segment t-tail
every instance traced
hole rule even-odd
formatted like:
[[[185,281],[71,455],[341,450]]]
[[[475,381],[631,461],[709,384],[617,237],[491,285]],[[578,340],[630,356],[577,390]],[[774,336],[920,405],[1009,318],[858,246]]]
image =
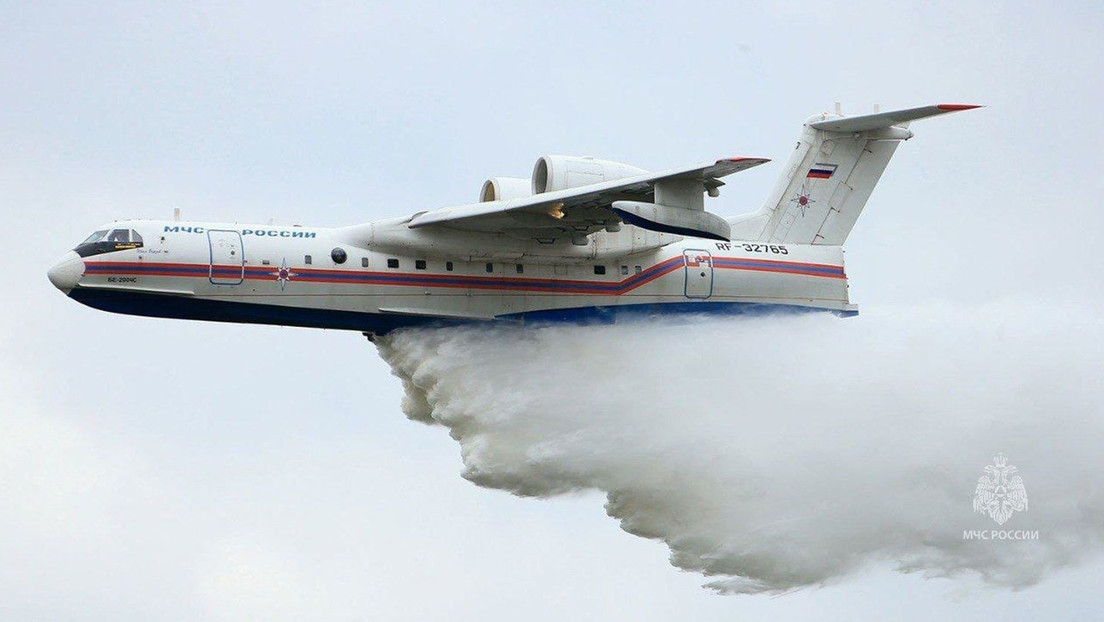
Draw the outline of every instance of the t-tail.
[[[973,109],[980,106],[963,104],[939,104],[929,106],[850,117],[825,113],[807,119],[796,148],[764,207],[757,211],[731,220],[732,238],[777,243],[828,245],[843,245],[899,143],[914,136],[908,128],[910,121],[957,111]]]

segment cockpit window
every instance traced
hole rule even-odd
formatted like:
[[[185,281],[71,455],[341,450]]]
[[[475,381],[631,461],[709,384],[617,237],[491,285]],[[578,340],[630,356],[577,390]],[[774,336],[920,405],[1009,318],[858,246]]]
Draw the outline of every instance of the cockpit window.
[[[81,257],[85,257],[117,251],[139,248],[143,246],[143,240],[140,234],[132,229],[116,229],[112,230],[101,230],[94,233],[74,249]]]
[[[90,236],[86,239],[80,244],[88,244],[100,241],[108,234],[108,230],[99,230],[90,235]]]

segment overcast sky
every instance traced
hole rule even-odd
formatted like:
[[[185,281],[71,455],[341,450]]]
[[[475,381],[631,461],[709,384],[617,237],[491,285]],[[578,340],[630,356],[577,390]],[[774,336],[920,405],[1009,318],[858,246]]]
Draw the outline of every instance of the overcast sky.
[[[1034,618],[1101,611],[1102,562],[1065,570],[1024,591],[982,589],[968,579],[928,581],[874,567],[839,584],[780,597],[718,597],[701,588],[702,577],[671,568],[664,545],[626,535],[604,514],[599,493],[536,502],[477,487],[459,477],[459,450],[443,430],[407,421],[398,409],[403,389],[370,345],[357,333],[164,321],[99,313],[65,299],[46,280],[47,267],[99,225],[114,218],[167,218],[180,207],[186,219],[343,225],[475,200],[483,179],[495,175],[526,176],[540,154],[588,154],[657,169],[731,155],[765,156],[777,161],[732,177],[710,210],[729,215],[759,207],[807,117],[841,102],[849,113],[950,101],[985,104],[986,109],[915,123],[915,137],[899,149],[846,247],[852,299],[866,309],[930,304],[1095,307],[1102,301],[1101,137],[1104,133],[1104,10],[1099,2],[997,3],[927,2],[803,3],[331,3],[309,8],[271,3],[2,3],[0,7],[0,207],[8,224],[0,258],[6,285],[0,322],[0,619],[530,619],[669,619]]]

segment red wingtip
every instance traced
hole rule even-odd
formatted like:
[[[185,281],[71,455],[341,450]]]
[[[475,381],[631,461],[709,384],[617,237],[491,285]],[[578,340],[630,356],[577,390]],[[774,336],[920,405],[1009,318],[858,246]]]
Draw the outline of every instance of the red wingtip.
[[[982,107],[981,105],[961,104],[938,104],[937,106],[940,110],[951,111],[956,111],[969,110],[978,108]]]
[[[717,163],[728,161],[728,162],[753,161],[765,162],[769,162],[771,160],[768,158],[755,157],[741,156],[732,156],[734,157],[723,158],[718,160]]]

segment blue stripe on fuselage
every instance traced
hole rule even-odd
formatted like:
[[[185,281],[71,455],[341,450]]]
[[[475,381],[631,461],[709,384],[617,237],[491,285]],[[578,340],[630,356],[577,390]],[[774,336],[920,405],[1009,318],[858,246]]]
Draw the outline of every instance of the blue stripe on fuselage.
[[[337,329],[383,334],[400,328],[433,325],[443,326],[483,322],[479,320],[442,319],[430,316],[388,314],[224,301],[190,297],[77,287],[69,294],[72,298],[88,306],[110,312],[151,317]],[[794,305],[707,301],[695,302],[681,301],[676,302],[583,307],[532,311],[497,316],[496,321],[523,323],[567,323],[580,324],[607,323],[659,315],[682,314],[763,315],[782,312],[830,312],[843,316],[856,315],[857,311],[839,311]]]

